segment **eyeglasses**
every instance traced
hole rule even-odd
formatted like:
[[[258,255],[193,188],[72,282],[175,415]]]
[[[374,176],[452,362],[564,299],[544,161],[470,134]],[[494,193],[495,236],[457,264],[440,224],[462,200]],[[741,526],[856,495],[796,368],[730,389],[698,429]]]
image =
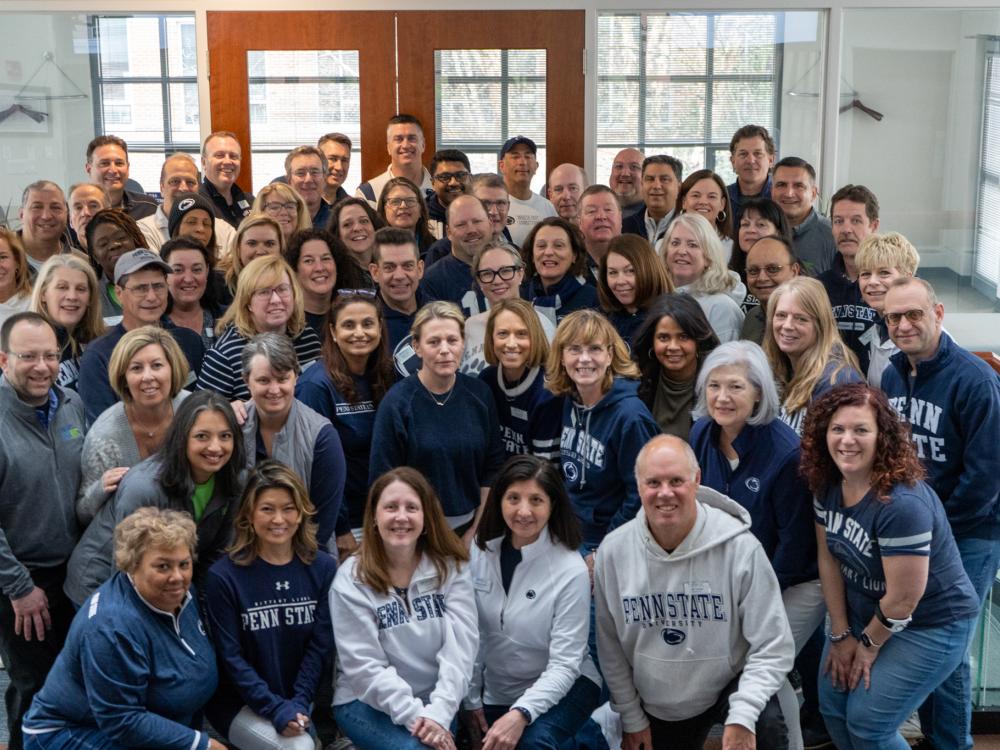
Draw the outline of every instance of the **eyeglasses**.
[[[445,184],[452,181],[465,182],[470,177],[470,173],[466,171],[453,172],[455,173],[444,172],[434,175],[433,179]]]
[[[513,279],[517,272],[522,267],[515,265],[510,265],[501,267],[495,270],[491,269],[483,269],[478,271],[476,276],[479,281],[487,284],[493,282],[498,275],[504,282]]]
[[[492,208],[496,208],[500,209],[509,207],[510,204],[508,200],[482,200],[481,202],[487,210]]]
[[[23,363],[31,365],[36,364],[41,358],[46,364],[58,363],[62,357],[59,352],[47,352],[43,353],[33,352],[20,353],[14,352],[8,352],[9,355],[15,357]]]
[[[258,289],[253,292],[253,298],[260,300],[269,300],[273,294],[277,294],[280,298],[285,298],[292,295],[292,287],[288,284],[282,284],[277,286]]]
[[[137,296],[142,297],[147,296],[151,290],[158,296],[167,292],[168,287],[165,282],[158,282],[154,283],[147,283],[137,284],[130,287],[125,287],[129,292]]]
[[[911,323],[915,324],[921,322],[925,316],[925,310],[921,309],[912,309],[902,312],[893,312],[885,314],[885,319],[888,325],[893,327],[898,326],[904,316]]]
[[[359,296],[369,298],[374,298],[376,294],[375,290],[369,289],[339,289],[337,291],[338,295],[347,296]]]
[[[752,266],[746,268],[747,277],[757,277],[764,273],[769,276],[774,276],[784,269],[785,265],[769,264],[763,267]]]
[[[282,212],[289,213],[295,213],[297,209],[297,205],[295,202],[279,203],[270,202],[272,203],[265,203],[263,207],[265,212],[270,214],[274,214]]]
[[[322,175],[322,170],[314,168],[315,169],[301,169],[293,171],[291,175],[299,179],[303,179],[307,177],[318,178]]]
[[[405,207],[409,208],[417,205],[419,199],[411,197],[404,198],[392,198],[387,200],[386,204],[394,208]]]
[[[571,355],[577,357],[582,355],[585,352],[592,357],[596,357],[608,350],[609,346],[605,345],[592,344],[586,346],[573,344],[566,347],[565,351]]]

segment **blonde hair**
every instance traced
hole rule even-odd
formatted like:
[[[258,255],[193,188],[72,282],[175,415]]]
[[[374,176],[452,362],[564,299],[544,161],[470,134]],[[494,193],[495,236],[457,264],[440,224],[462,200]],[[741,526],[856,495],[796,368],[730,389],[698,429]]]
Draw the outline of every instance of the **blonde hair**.
[[[15,264],[15,285],[14,296],[31,294],[32,288],[26,251],[20,237],[13,231],[5,227],[0,226],[0,240],[6,241],[14,258]]]
[[[89,291],[86,312],[74,330],[67,331],[68,345],[73,356],[78,356],[82,350],[82,346],[104,335],[106,329],[103,319],[98,280],[95,271],[85,256],[74,252],[51,256],[39,270],[30,302],[30,309],[45,316],[49,321],[55,323],[45,304],[45,294],[58,268],[66,268],[83,273],[87,280]]]
[[[281,197],[283,202],[296,202],[296,222],[295,231],[313,228],[311,217],[303,198],[288,184],[280,182],[274,182],[267,185],[259,191],[252,205],[251,213],[267,215],[264,208],[267,199],[273,192]],[[322,163],[326,164],[325,157]]]
[[[837,363],[829,376],[829,383],[833,384],[840,373],[849,368],[858,369],[858,364],[854,354],[843,344],[832,311],[832,306],[824,286],[817,280],[811,277],[799,276],[786,281],[775,289],[768,300],[763,347],[783,399],[783,405],[787,413],[792,414],[807,406],[812,399],[813,392],[829,363]],[[801,307],[812,319],[816,332],[816,341],[799,359],[797,369],[793,368],[791,360],[778,346],[774,336],[773,325],[774,314],[780,299],[787,295],[794,295]]]
[[[891,268],[896,269],[904,275],[913,276],[918,268],[920,259],[919,254],[916,249],[905,236],[897,232],[891,232],[883,234],[872,234],[861,242],[855,257],[855,263],[859,271],[874,271],[880,268]]]
[[[255,327],[250,311],[250,306],[253,295],[257,289],[282,283],[282,275],[287,274],[293,293],[293,309],[287,325],[288,333],[294,338],[305,328],[303,294],[296,275],[281,256],[268,255],[256,258],[250,262],[239,276],[233,301],[219,321],[218,328],[223,329],[231,323],[241,335],[248,339],[260,332]]]
[[[245,267],[240,257],[239,247],[243,237],[249,229],[259,226],[269,226],[276,231],[279,245],[279,255],[284,255],[285,242],[280,226],[277,221],[265,214],[257,214],[251,213],[242,220],[237,230],[231,238],[226,250],[218,264],[218,269],[224,272],[226,284],[232,292],[236,289],[238,278]]]
[[[118,342],[113,349],[108,366],[109,382],[116,395],[125,403],[131,403],[133,399],[127,384],[127,373],[130,362],[142,348],[152,345],[160,346],[171,369],[171,378],[169,398],[173,399],[182,389],[188,378],[189,368],[185,355],[172,335],[162,327],[147,325],[128,331]]]
[[[529,302],[519,298],[500,300],[491,307],[486,324],[484,343],[484,357],[487,363],[494,366],[500,364],[494,348],[493,337],[497,318],[501,312],[509,312],[518,316],[524,324],[528,332],[530,344],[525,366],[529,369],[543,365],[548,354],[549,348],[547,338],[539,320],[538,314]]]
[[[549,391],[558,396],[574,394],[576,387],[564,368],[562,361],[563,350],[574,342],[605,342],[611,352],[611,361],[602,383],[602,393],[610,390],[614,377],[638,378],[640,374],[638,367],[630,358],[628,348],[608,319],[600,312],[588,309],[582,309],[569,314],[559,324],[546,361],[546,385]]]
[[[182,545],[186,546],[190,552],[193,560],[196,556],[196,543],[197,535],[195,522],[188,513],[151,506],[146,506],[138,509],[129,515],[116,526],[113,537],[115,563],[119,570],[128,573],[134,572],[138,567],[145,553],[151,549],[172,549]]]
[[[711,223],[700,214],[691,212],[686,212],[677,216],[669,226],[663,248],[664,264],[666,261],[667,245],[676,226],[682,225],[693,234],[701,249],[706,261],[706,266],[700,277],[690,285],[691,293],[706,295],[729,292],[736,285],[736,279],[730,274],[724,259],[724,250],[718,233]]]
[[[453,320],[458,325],[461,337],[465,338],[465,318],[458,306],[451,302],[438,300],[428,303],[418,310],[411,325],[410,332],[414,340],[419,342],[422,328],[425,324],[435,319],[446,319]]]

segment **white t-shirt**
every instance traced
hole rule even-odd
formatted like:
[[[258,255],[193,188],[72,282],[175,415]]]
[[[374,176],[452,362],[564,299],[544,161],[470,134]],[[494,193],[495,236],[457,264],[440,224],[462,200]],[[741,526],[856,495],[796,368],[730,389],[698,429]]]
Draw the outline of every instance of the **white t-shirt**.
[[[510,204],[507,223],[508,230],[515,245],[520,248],[523,244],[534,225],[545,218],[558,215],[551,201],[533,192],[528,200],[520,200],[511,195],[509,197]]]

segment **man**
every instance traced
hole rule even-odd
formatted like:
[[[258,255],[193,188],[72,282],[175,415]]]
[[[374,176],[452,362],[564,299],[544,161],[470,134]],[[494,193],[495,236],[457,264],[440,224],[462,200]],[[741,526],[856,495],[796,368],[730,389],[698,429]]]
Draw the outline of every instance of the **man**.
[[[334,132],[321,136],[316,146],[323,153],[327,166],[327,177],[324,192],[324,198],[331,206],[343,199],[349,197],[348,192],[343,188],[343,184],[347,177],[350,169],[352,142],[348,136],[342,133]]]
[[[620,205],[613,191],[607,186],[596,184],[587,188],[583,193],[580,200],[580,227],[587,253],[587,264],[591,272],[592,281],[596,282],[601,262],[607,252],[608,246],[613,239],[621,235],[622,218]]]
[[[629,233],[645,237],[656,250],[666,234],[667,229],[675,214],[676,202],[682,178],[683,164],[675,157],[663,154],[649,156],[642,162],[641,175],[641,192],[643,199],[643,209],[622,220],[622,234]]]
[[[723,749],[763,747],[784,747],[785,726],[774,696],[792,667],[794,647],[777,580],[766,554],[750,530],[750,514],[730,498],[700,484],[700,471],[692,448],[674,436],[660,435],[650,440],[638,454],[635,469],[642,507],[634,519],[608,534],[597,551],[594,570],[594,591],[599,659],[610,692],[612,708],[621,715],[623,730],[622,750],[700,749],[714,723],[724,723]]]
[[[581,167],[570,163],[565,163],[558,166],[550,172],[547,184],[547,198],[554,206],[558,215],[562,218],[573,223],[577,223],[579,218],[579,203],[582,192],[588,185],[586,173]]]
[[[23,192],[19,216],[22,226],[19,232],[27,254],[27,260],[32,274],[36,273],[43,263],[53,256],[70,250],[67,238],[67,203],[62,190],[56,183],[46,180],[39,180],[27,186]]]
[[[168,157],[161,168],[160,183],[160,190],[163,200],[155,213],[138,221],[138,225],[147,241],[149,249],[158,251],[163,244],[170,239],[168,219],[177,195],[183,193],[197,193],[200,179],[197,167],[193,157],[185,153],[175,153]],[[235,233],[232,227],[226,222],[216,217],[214,221],[216,238],[219,248],[227,248],[231,238]]]
[[[294,148],[286,157],[284,163],[287,183],[298,192],[305,202],[315,229],[325,229],[331,213],[331,205],[325,200],[324,195],[328,168],[326,158],[318,148],[306,145]]]
[[[451,243],[451,254],[441,259],[428,269],[424,277],[423,288],[429,299],[451,301],[460,306],[466,317],[483,312],[487,306],[481,291],[474,285],[471,270],[472,259],[492,238],[491,225],[485,209],[480,201],[473,196],[459,196],[448,207],[447,236]]]
[[[882,388],[902,418],[909,422],[916,449],[927,470],[927,480],[945,507],[963,565],[982,605],[1000,567],[1000,380],[989,365],[960,346],[942,329],[944,310],[929,282],[913,277],[902,277],[892,281],[885,297],[885,316],[890,337],[901,352],[893,356],[882,378]],[[933,692],[920,711],[923,732],[936,748],[972,749],[970,665],[967,654],[960,667]]]
[[[618,152],[614,158],[609,181],[609,185],[618,197],[622,208],[623,217],[628,218],[640,212],[644,207],[641,197],[641,177],[642,165],[645,159],[642,152],[634,148],[625,148]]]
[[[9,317],[0,329],[0,420],[4,427],[0,434],[0,525],[0,651],[10,682],[5,695],[11,748],[23,749],[21,720],[61,650],[74,611],[62,591],[68,559],[79,538],[74,506],[81,476],[80,461],[84,435],[84,409],[80,397],[55,385],[60,356],[55,329],[43,316],[25,311]]]
[[[91,140],[87,148],[85,170],[92,182],[103,186],[109,195],[112,207],[122,210],[137,220],[153,214],[156,209],[156,202],[144,194],[126,190],[125,185],[129,178],[129,161],[127,144],[122,138],[112,135],[102,135]]]
[[[425,148],[425,141],[421,123],[415,116],[407,114],[398,114],[389,120],[387,128],[387,150],[391,161],[385,172],[359,186],[354,196],[367,200],[373,209],[377,210],[379,197],[384,186],[392,177],[406,177],[426,192],[434,189],[430,173],[422,166],[422,158]]]
[[[398,372],[403,376],[415,373],[421,363],[411,345],[410,329],[417,310],[430,300],[419,286],[424,273],[424,263],[419,257],[419,249],[414,235],[409,231],[392,227],[383,227],[375,233],[372,262],[369,266],[369,270],[379,289],[379,296],[383,304],[393,361]]]
[[[879,205],[876,196],[866,186],[849,184],[838,190],[832,197],[830,211],[837,252],[833,261],[833,267],[818,276],[818,280],[824,285],[831,302],[842,340],[857,355],[862,373],[867,373],[869,365],[870,339],[878,333],[873,329],[877,313],[863,300],[858,281],[858,271],[855,260],[860,244],[869,236],[877,232],[879,225]]]
[[[745,198],[760,197],[771,198],[772,186],[770,171],[775,160],[776,148],[774,141],[765,127],[751,124],[739,128],[734,134],[730,142],[730,159],[733,170],[736,175],[736,181],[728,186],[730,204],[733,215],[733,228],[739,228],[743,210],[742,205]]]
[[[446,210],[454,199],[469,192],[471,185],[471,167],[467,155],[461,151],[453,149],[436,151],[432,158],[430,168],[433,184],[433,191],[428,194],[427,203],[430,231],[439,240],[445,236]]]
[[[203,143],[201,159],[203,178],[199,191],[211,200],[216,209],[215,213],[234,228],[238,227],[243,218],[251,212],[254,196],[245,192],[236,184],[241,169],[242,149],[234,133],[227,131],[216,131],[207,136]]]
[[[171,333],[184,353],[190,368],[188,383],[195,382],[205,352],[200,335],[192,330],[175,326],[164,318],[168,297],[166,277],[173,269],[155,253],[144,248],[123,254],[115,264],[114,277],[116,294],[122,305],[122,320],[107,333],[90,344],[83,354],[80,365],[79,392],[86,405],[86,417],[89,425],[107,408],[119,400],[109,384],[108,365],[114,347],[127,331],[146,325],[162,326]]]
[[[819,215],[813,206],[818,194],[815,170],[809,163],[799,157],[786,157],[775,164],[772,186],[772,198],[783,211],[793,231],[793,244],[796,255],[807,274],[817,276],[833,267],[836,248],[829,220]]]
[[[493,240],[514,244],[508,228],[509,195],[501,177],[492,173],[484,173],[473,176],[471,193],[480,200],[486,209],[490,221]]]
[[[759,239],[752,246],[746,260],[747,282],[750,291],[758,300],[760,304],[750,307],[747,311],[739,337],[762,345],[766,326],[766,305],[773,291],[782,283],[801,274],[801,267],[795,258],[793,248],[782,236],[771,236]]]
[[[506,140],[499,153],[498,169],[504,180],[510,203],[508,211],[508,228],[514,243],[520,247],[535,224],[544,218],[557,215],[555,209],[547,199],[531,190],[531,181],[538,168],[536,144],[530,139],[523,136],[516,136]]]
[[[72,231],[71,236],[75,241],[75,246],[87,252],[86,227],[97,211],[111,206],[110,197],[104,187],[90,182],[72,184],[69,194],[69,225]]]

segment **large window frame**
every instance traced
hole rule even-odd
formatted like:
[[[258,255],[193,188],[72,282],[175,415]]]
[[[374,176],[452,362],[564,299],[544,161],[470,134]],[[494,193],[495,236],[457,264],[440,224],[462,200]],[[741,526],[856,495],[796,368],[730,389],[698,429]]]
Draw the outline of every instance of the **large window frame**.
[[[1000,298],[1000,213],[997,209],[998,197],[1000,190],[1000,158],[997,154],[997,143],[1000,139],[1000,44],[993,40],[984,54],[983,100],[978,185],[976,200],[976,217],[974,233],[974,258],[972,274],[972,284],[978,291],[990,297]]]

